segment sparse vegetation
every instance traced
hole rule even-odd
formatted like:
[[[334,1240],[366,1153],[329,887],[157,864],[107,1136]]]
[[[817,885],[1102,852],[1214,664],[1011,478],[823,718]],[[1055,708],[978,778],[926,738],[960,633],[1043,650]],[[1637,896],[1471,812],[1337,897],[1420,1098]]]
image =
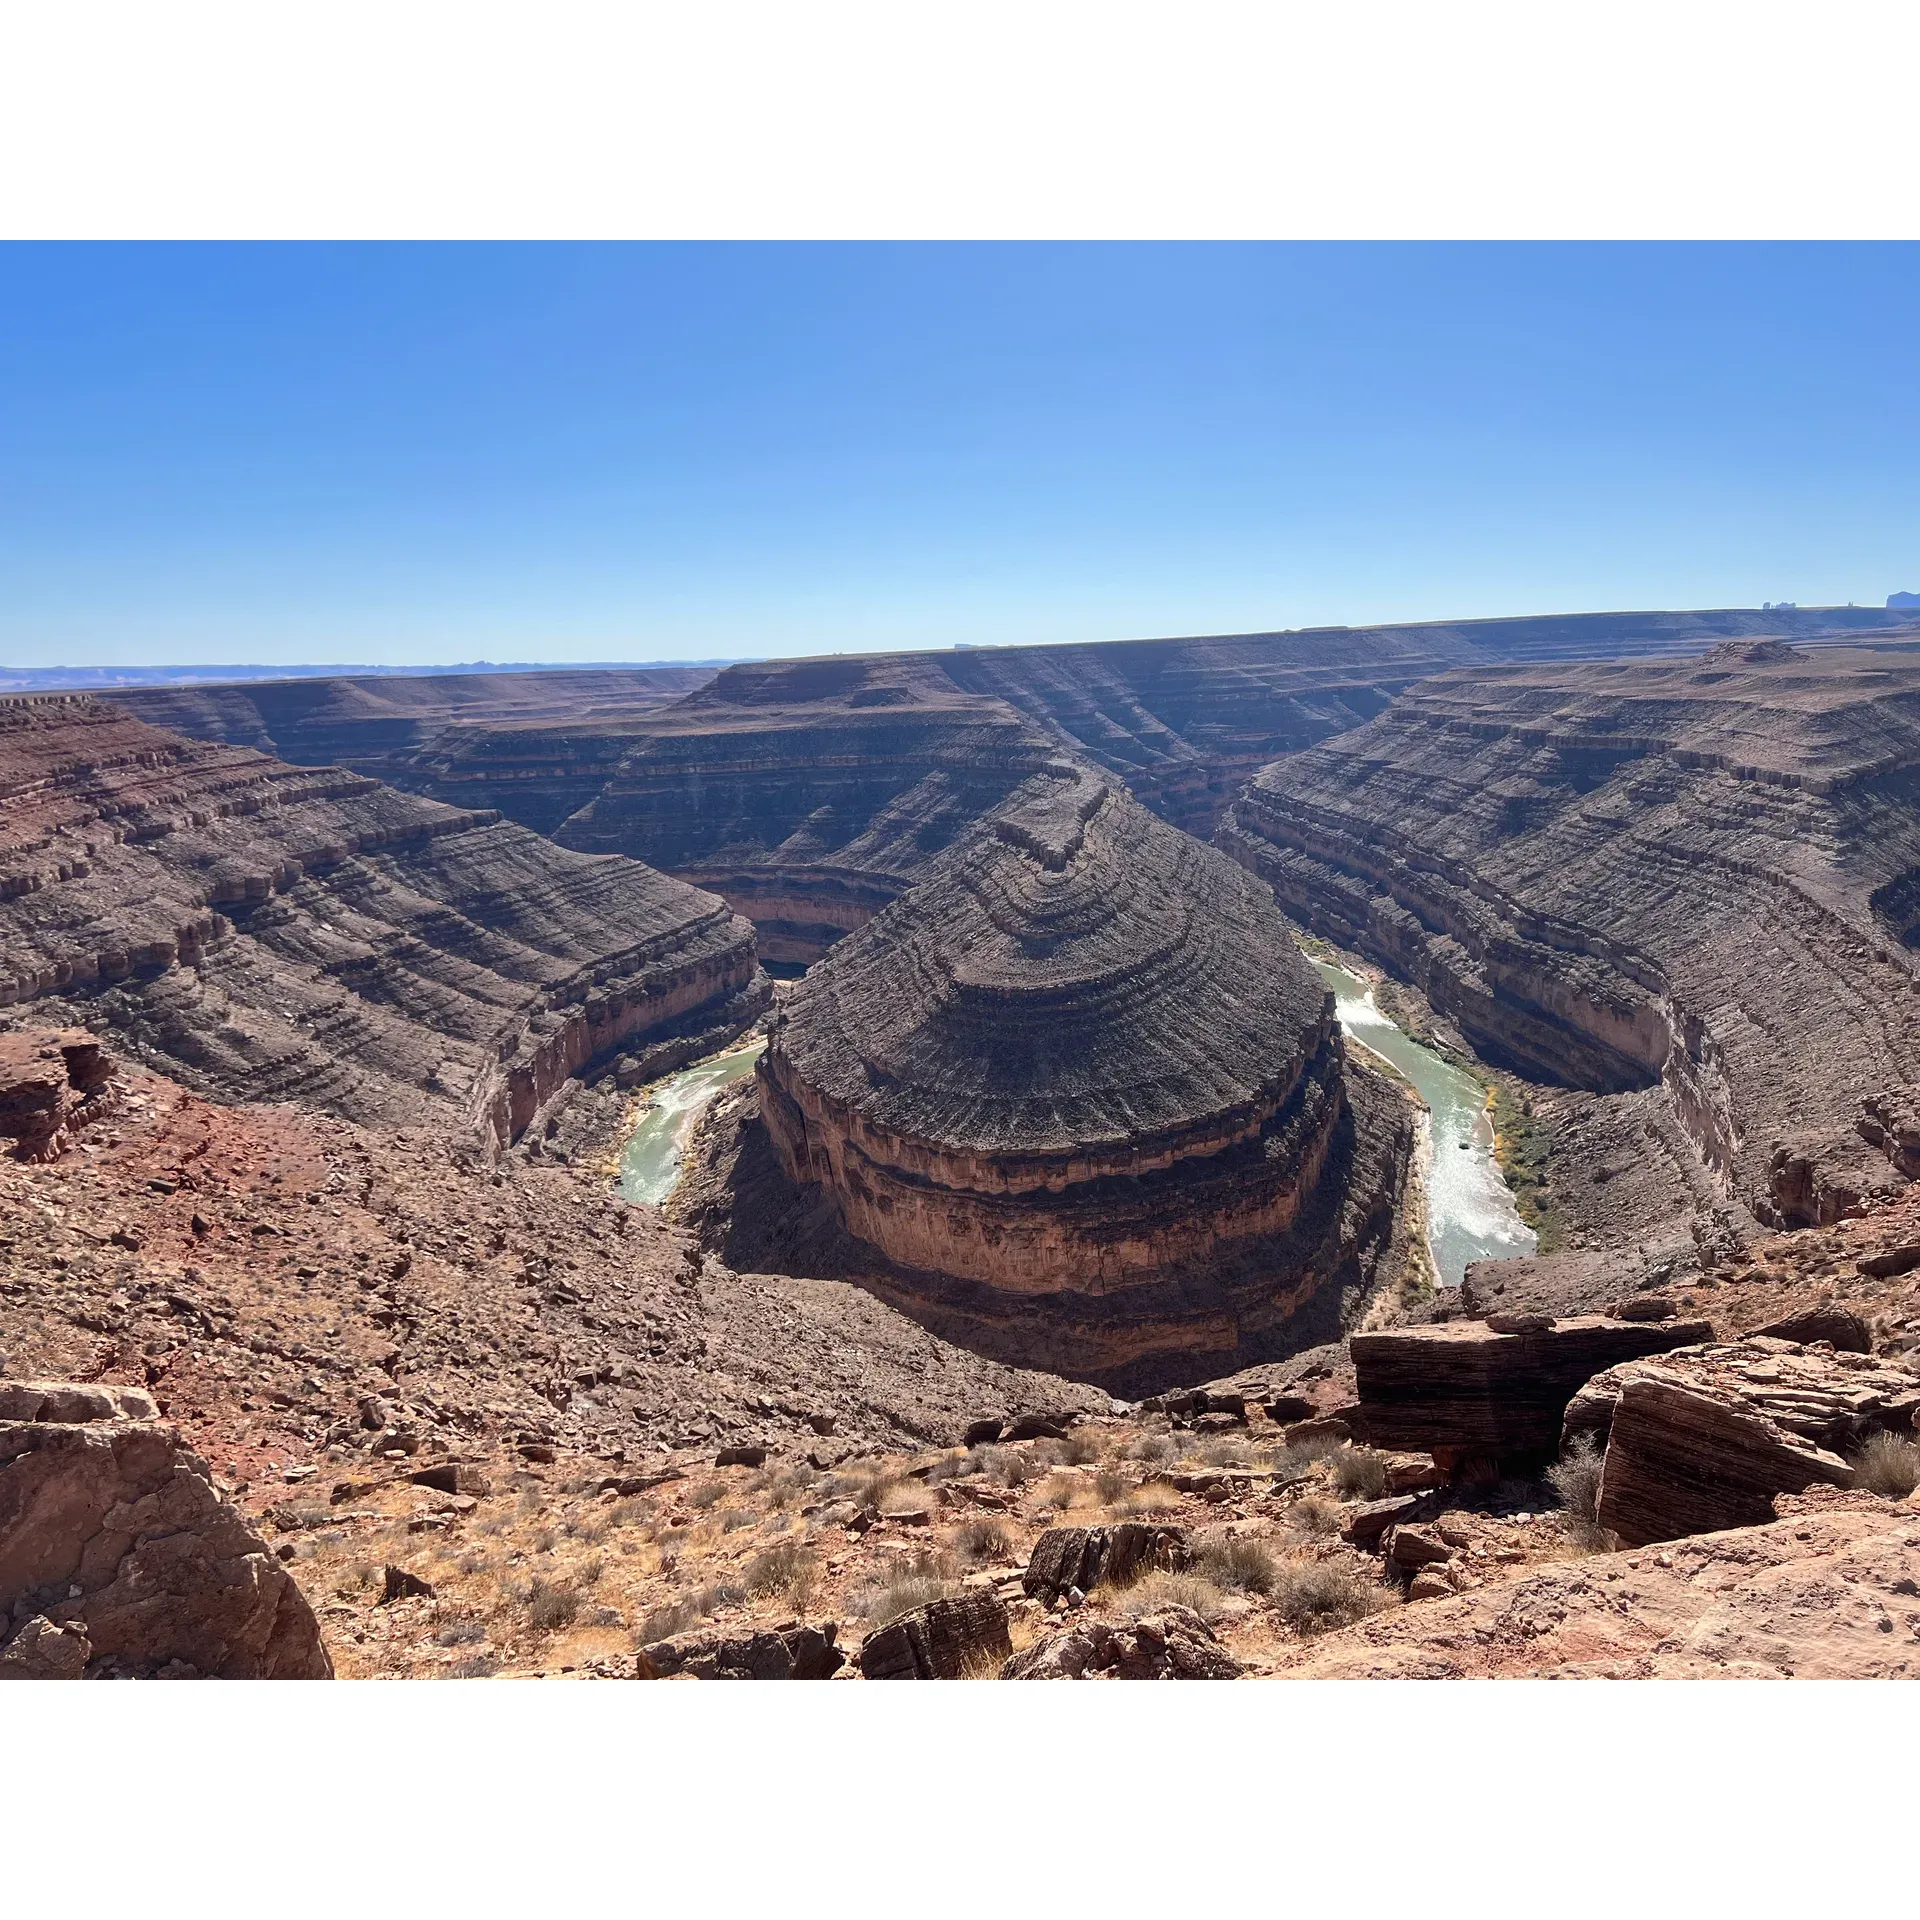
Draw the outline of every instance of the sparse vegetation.
[[[1094,1484],[1096,1493],[1102,1504],[1111,1506],[1123,1501],[1131,1490],[1131,1484],[1123,1473],[1112,1467],[1104,1467],[1097,1473]]]
[[[1246,1440],[1230,1435],[1207,1440],[1201,1444],[1196,1457],[1202,1464],[1217,1467],[1243,1467],[1251,1464],[1253,1457],[1251,1448]]]
[[[1271,1593],[1277,1574],[1277,1564],[1268,1549],[1257,1541],[1216,1530],[1201,1536],[1194,1557],[1194,1569],[1221,1589],[1262,1594]]]
[[[1581,1434],[1571,1443],[1563,1457],[1548,1468],[1545,1477],[1561,1500],[1563,1508],[1562,1526],[1571,1544],[1583,1551],[1599,1551],[1608,1544],[1608,1534],[1598,1525],[1597,1506],[1604,1457],[1590,1435]]]
[[[1353,1571],[1336,1563],[1298,1559],[1285,1562],[1277,1571],[1272,1591],[1273,1609],[1293,1631],[1306,1636],[1352,1624],[1374,1609],[1378,1592]]]
[[[936,1599],[947,1598],[958,1592],[953,1561],[945,1555],[927,1552],[896,1562],[884,1579],[856,1595],[851,1606],[875,1630]]]
[[[704,1482],[687,1489],[680,1496],[683,1504],[697,1511],[704,1511],[716,1505],[729,1492],[725,1481],[715,1479]]]
[[[1373,1500],[1384,1496],[1388,1486],[1388,1468],[1385,1456],[1369,1448],[1343,1444],[1333,1455],[1329,1463],[1329,1477],[1334,1488],[1343,1499]]]
[[[1565,1232],[1552,1207],[1549,1168],[1552,1134],[1534,1116],[1531,1096],[1504,1079],[1494,1082],[1488,1104],[1496,1134],[1496,1158],[1522,1219],[1536,1232],[1541,1255],[1560,1249]]]
[[[816,1561],[798,1540],[783,1542],[756,1555],[748,1564],[744,1577],[748,1594],[763,1597],[777,1593],[786,1595],[797,1608],[804,1609],[811,1597],[817,1578]]]
[[[551,1632],[572,1624],[580,1609],[583,1597],[576,1588],[551,1582],[537,1576],[531,1583],[527,1600],[528,1620],[536,1632]]]
[[[1317,1494],[1307,1494],[1296,1501],[1288,1511],[1286,1518],[1290,1528],[1308,1537],[1323,1537],[1335,1533],[1341,1524],[1341,1515],[1337,1505]]]
[[[1124,1450],[1124,1458],[1148,1464],[1162,1464],[1175,1456],[1176,1446],[1173,1437],[1166,1433],[1145,1433],[1129,1443]]]
[[[1059,1459],[1066,1465],[1088,1465],[1101,1459],[1102,1450],[1098,1437],[1090,1427],[1079,1427],[1070,1431],[1064,1440],[1059,1443]]]
[[[1920,1446],[1883,1431],[1872,1436],[1854,1458],[1855,1484],[1869,1492],[1892,1499],[1904,1499],[1920,1487]]]
[[[1227,1595],[1210,1579],[1199,1573],[1153,1570],[1115,1595],[1115,1606],[1126,1617],[1136,1619],[1174,1605],[1189,1607],[1211,1625],[1225,1616]]]
[[[1037,1491],[1041,1503],[1063,1511],[1069,1508],[1078,1500],[1084,1501],[1089,1491],[1089,1484],[1085,1476],[1079,1473],[1057,1471],[1050,1474]]]
[[[433,1636],[435,1645],[445,1648],[476,1644],[488,1638],[487,1628],[480,1620],[469,1617],[463,1617],[448,1622],[439,1628]]]
[[[981,1517],[964,1521],[956,1533],[956,1547],[962,1558],[975,1564],[992,1564],[1011,1558],[1013,1548],[1012,1537],[1006,1527],[997,1520]]]

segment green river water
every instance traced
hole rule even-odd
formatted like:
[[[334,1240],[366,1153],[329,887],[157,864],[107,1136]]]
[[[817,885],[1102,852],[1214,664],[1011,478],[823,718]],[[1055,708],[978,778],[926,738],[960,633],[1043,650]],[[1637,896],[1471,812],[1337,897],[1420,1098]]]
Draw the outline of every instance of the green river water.
[[[1371,984],[1332,963],[1314,962],[1335,997],[1338,1016],[1349,1040],[1385,1060],[1412,1084],[1425,1104],[1418,1162],[1426,1190],[1429,1246],[1443,1285],[1459,1286],[1469,1261],[1531,1254],[1536,1236],[1519,1217],[1494,1155],[1494,1137],[1481,1082],[1408,1036],[1377,1007]],[[653,1087],[648,1108],[628,1140],[621,1156],[620,1191],[630,1202],[659,1206],[679,1181],[686,1138],[699,1112],[725,1087],[752,1070],[766,1042],[760,1040],[699,1062]]]
[[[1469,1262],[1532,1254],[1537,1237],[1519,1215],[1499,1168],[1483,1084],[1412,1038],[1378,1008],[1371,984],[1335,964],[1315,961],[1315,967],[1335,995],[1338,1017],[1349,1040],[1385,1060],[1412,1084],[1427,1107],[1418,1157],[1426,1191],[1429,1245],[1442,1285],[1459,1286]]]

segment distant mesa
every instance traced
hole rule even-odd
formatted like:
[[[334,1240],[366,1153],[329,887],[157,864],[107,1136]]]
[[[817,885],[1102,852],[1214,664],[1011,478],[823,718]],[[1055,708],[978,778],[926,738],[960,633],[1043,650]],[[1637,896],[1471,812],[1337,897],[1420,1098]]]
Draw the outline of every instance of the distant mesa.
[[[956,847],[921,885],[827,955],[792,992],[760,1066],[761,1111],[785,1175],[822,1193],[849,1232],[889,1264],[875,1289],[946,1336],[1128,1391],[1194,1368],[1197,1353],[1226,1368],[1304,1343],[1295,1324],[1336,1312],[1342,1286],[1369,1278],[1368,1205],[1345,1206],[1357,1166],[1389,1215],[1405,1125],[1366,1101],[1358,1127],[1331,999],[1293,945],[1267,889],[1217,853],[1162,823],[1105,777],[1063,765]]]
[[[1920,593],[1903,591],[1890,594],[1887,599],[1886,604],[1889,609],[1904,608],[1920,608]]]

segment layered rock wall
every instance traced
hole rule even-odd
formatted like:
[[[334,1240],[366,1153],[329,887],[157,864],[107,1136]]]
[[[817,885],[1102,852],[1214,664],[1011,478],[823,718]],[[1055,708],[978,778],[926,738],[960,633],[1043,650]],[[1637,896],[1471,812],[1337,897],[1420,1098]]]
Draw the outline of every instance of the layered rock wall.
[[[203,746],[154,729],[94,699],[58,697],[0,703],[0,1008],[114,1030],[192,1085],[231,1096],[296,1099],[385,1124],[456,1119],[501,1142],[511,1140],[568,1075],[615,1047],[736,1004],[741,1022],[759,1011],[752,930],[717,899],[626,860],[571,856],[496,816],[429,803],[340,769],[298,770],[247,749]]]
[[[1714,1193],[1780,1225],[1835,1217],[1898,1174],[1872,1140],[1872,1112],[1900,1107],[1920,1070],[1913,965],[1878,901],[1920,862],[1920,670],[1900,653],[1814,652],[1757,642],[1689,663],[1492,669],[1441,675],[1407,694],[1375,723],[1265,770],[1230,811],[1217,843],[1270,883],[1289,914],[1417,984],[1486,1058],[1531,1077],[1616,1095],[1651,1088],[1687,1136]],[[1628,1204],[1630,1232],[1663,1214],[1699,1210],[1704,1196],[1684,1184]]]

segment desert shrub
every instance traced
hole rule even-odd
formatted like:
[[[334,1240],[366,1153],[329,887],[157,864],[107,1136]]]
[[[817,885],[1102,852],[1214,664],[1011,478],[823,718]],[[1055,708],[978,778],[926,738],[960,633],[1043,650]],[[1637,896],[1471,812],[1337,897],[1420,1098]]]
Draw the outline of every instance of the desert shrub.
[[[995,1562],[1009,1558],[1013,1550],[1012,1539],[1007,1528],[998,1520],[981,1517],[967,1520],[959,1528],[955,1537],[956,1548],[964,1559],[977,1564]]]
[[[583,1597],[575,1588],[550,1582],[537,1577],[531,1584],[527,1602],[529,1621],[534,1630],[542,1632],[554,1631],[571,1624],[579,1612]]]
[[[1076,1498],[1084,1498],[1087,1490],[1087,1481],[1079,1473],[1053,1472],[1040,1486],[1037,1497],[1040,1502],[1062,1511],[1072,1506]]]
[[[1307,1437],[1288,1443],[1288,1452],[1303,1465],[1325,1460],[1349,1450],[1349,1443],[1336,1439],[1328,1434]]]
[[[1294,1530],[1310,1537],[1327,1536],[1337,1531],[1341,1523],[1339,1507],[1319,1495],[1309,1494],[1296,1501],[1286,1515],[1287,1524]]]
[[[1094,1483],[1096,1494],[1102,1503],[1111,1506],[1123,1500],[1132,1488],[1126,1476],[1114,1468],[1105,1466],[1096,1474]]]
[[[650,1523],[655,1518],[655,1508],[643,1498],[621,1498],[607,1508],[606,1517],[610,1527],[623,1527]]]
[[[1129,1442],[1124,1451],[1124,1458],[1148,1464],[1161,1464],[1172,1458],[1176,1450],[1173,1436],[1163,1433],[1145,1433]]]
[[[1290,1628],[1301,1635],[1315,1634],[1351,1624],[1374,1609],[1376,1593],[1357,1573],[1339,1564],[1302,1559],[1288,1561],[1277,1569],[1271,1595],[1275,1611]]]
[[[1028,1460],[1014,1447],[991,1449],[997,1457],[993,1470],[997,1479],[1010,1488],[1017,1488],[1025,1484],[1031,1472]]]
[[[1140,1514],[1177,1511],[1181,1505],[1181,1497],[1168,1481],[1154,1479],[1146,1481],[1127,1498],[1127,1505],[1130,1511]]]
[[[854,1595],[851,1609],[876,1630],[931,1600],[952,1597],[960,1590],[956,1582],[957,1564],[950,1555],[930,1550],[900,1558],[874,1583]]]
[[[457,1679],[474,1679],[490,1677],[499,1670],[499,1661],[494,1655],[484,1653],[467,1657],[452,1664],[448,1669],[449,1677]]]
[[[529,1543],[532,1551],[541,1554],[551,1554],[557,1545],[559,1536],[555,1528],[546,1525],[536,1530]]]
[[[719,1480],[709,1480],[686,1490],[681,1496],[683,1503],[699,1512],[715,1506],[727,1493],[726,1482]]]
[[[1388,1466],[1385,1456],[1369,1448],[1342,1444],[1330,1458],[1330,1481],[1342,1498],[1372,1500],[1384,1496],[1388,1486]]]
[[[1236,1466],[1242,1467],[1250,1464],[1253,1456],[1248,1441],[1236,1436],[1220,1436],[1205,1440],[1199,1447],[1195,1457],[1204,1465],[1219,1467]]]
[[[783,1468],[772,1476],[765,1490],[768,1504],[774,1512],[784,1512],[797,1504],[817,1483],[817,1477],[812,1469],[802,1466]]]
[[[721,1509],[717,1517],[723,1533],[728,1534],[750,1527],[755,1524],[754,1516],[740,1509]]]
[[[1211,1531],[1203,1535],[1195,1547],[1194,1570],[1224,1590],[1266,1594],[1272,1590],[1277,1574],[1276,1562],[1266,1547],[1257,1540]]]
[[[798,1540],[783,1542],[756,1555],[748,1564],[744,1577],[748,1592],[759,1597],[783,1592],[798,1606],[804,1606],[813,1589],[817,1571],[815,1561]]]
[[[1872,1436],[1854,1458],[1855,1484],[1864,1490],[1892,1499],[1904,1499],[1920,1487],[1920,1446],[1883,1431]]]
[[[1591,1435],[1582,1434],[1575,1439],[1561,1458],[1548,1467],[1545,1477],[1558,1495],[1566,1511],[1584,1520],[1596,1519],[1603,1458]]]
[[[605,1561],[601,1555],[592,1555],[578,1563],[574,1570],[574,1578],[581,1585],[590,1586],[598,1583],[605,1571]]]
[[[1224,1616],[1227,1597],[1211,1579],[1194,1572],[1176,1573],[1155,1569],[1126,1588],[1110,1595],[1116,1608],[1125,1618],[1140,1618],[1174,1604],[1190,1608],[1211,1624]],[[1108,1597],[1110,1590],[1103,1589],[1102,1597]]]
[[[1101,1458],[1102,1449],[1098,1435],[1090,1428],[1075,1428],[1058,1444],[1060,1461],[1068,1465],[1088,1465]]]
[[[605,1537],[608,1530],[608,1522],[604,1512],[592,1512],[571,1517],[564,1524],[562,1530],[567,1537],[589,1544],[595,1544]]]
[[[981,1460],[978,1450],[950,1452],[941,1456],[931,1464],[927,1476],[928,1484],[936,1484],[977,1475],[981,1470]]]
[[[654,1609],[643,1618],[635,1632],[636,1643],[643,1646],[674,1637],[705,1616],[702,1610],[702,1597],[690,1597],[664,1607]]]
[[[478,1643],[488,1638],[486,1626],[480,1621],[471,1617],[464,1617],[447,1622],[436,1631],[433,1637],[435,1645],[447,1648]]]

